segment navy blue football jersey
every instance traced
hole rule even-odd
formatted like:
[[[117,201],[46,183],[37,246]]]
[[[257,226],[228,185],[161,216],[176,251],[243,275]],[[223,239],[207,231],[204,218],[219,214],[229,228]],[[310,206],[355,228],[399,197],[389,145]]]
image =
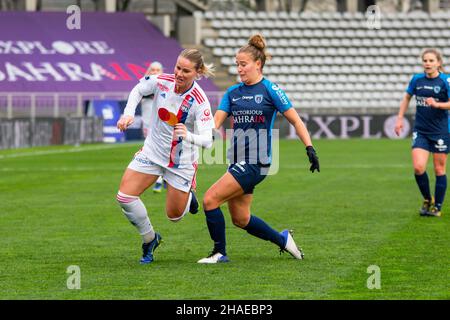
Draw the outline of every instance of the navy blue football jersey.
[[[412,96],[415,95],[417,108],[415,120],[414,131],[424,134],[436,135],[439,134],[445,134],[449,132],[448,117],[448,110],[440,109],[433,108],[426,104],[425,100],[430,97],[434,98],[437,102],[447,102],[450,97],[450,79],[447,74],[440,73],[436,78],[428,78],[425,73],[424,73],[414,75],[410,82],[406,92]]]
[[[228,151],[228,159],[233,163],[238,163],[244,161],[251,164],[270,165],[271,161],[271,146],[272,130],[277,112],[284,112],[293,106],[284,91],[275,84],[264,78],[261,81],[253,85],[248,85],[240,83],[229,88],[226,92],[222,99],[218,109],[227,112],[229,116],[233,116],[233,135],[231,141],[231,145]]]

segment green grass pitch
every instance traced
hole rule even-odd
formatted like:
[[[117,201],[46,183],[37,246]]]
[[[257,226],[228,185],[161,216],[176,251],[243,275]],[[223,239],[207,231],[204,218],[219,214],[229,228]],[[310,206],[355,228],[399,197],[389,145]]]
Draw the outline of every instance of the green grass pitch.
[[[231,264],[200,265],[195,262],[209,253],[212,246],[206,226],[204,214],[188,215],[179,223],[172,223],[164,216],[165,194],[153,194],[150,189],[142,197],[156,230],[162,234],[164,242],[156,251],[154,263],[143,266],[138,263],[141,254],[140,237],[120,211],[115,198],[121,176],[132,155],[139,148],[139,144],[66,146],[0,151],[0,299],[298,299],[450,299],[450,199],[448,194],[441,218],[423,218],[418,215],[421,199],[412,174],[409,140],[352,140],[319,140],[315,143],[321,163],[321,173],[311,174],[304,148],[299,141],[280,141],[280,168],[278,174],[269,177],[256,188],[252,212],[280,231],[285,228],[294,229],[294,237],[305,253],[305,261],[294,260],[287,254],[280,255],[275,245],[255,238],[232,225],[226,206],[222,207],[226,218],[228,249]],[[197,194],[200,200],[208,187],[226,171],[226,165],[200,165]],[[81,290],[69,290],[66,283],[69,275],[66,271],[69,265],[78,265],[81,271]],[[367,279],[372,275],[366,271],[371,264],[380,267],[381,289],[367,289]],[[434,191],[434,176],[430,162],[429,173]]]

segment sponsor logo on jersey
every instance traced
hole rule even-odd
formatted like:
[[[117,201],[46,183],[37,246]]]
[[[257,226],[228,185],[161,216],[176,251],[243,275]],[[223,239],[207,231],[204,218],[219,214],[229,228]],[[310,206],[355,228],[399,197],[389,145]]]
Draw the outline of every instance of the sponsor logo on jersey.
[[[235,102],[241,99],[241,97],[237,98],[232,98],[232,102]]]
[[[170,89],[166,86],[160,83],[157,83],[158,88],[162,91],[164,92],[168,92],[169,90]]]
[[[200,117],[200,119],[203,123],[204,122],[212,120],[211,111],[209,109],[205,109],[203,113],[203,116]]]
[[[288,100],[286,96],[283,91],[278,90],[277,92],[276,90],[276,94],[277,94],[279,98],[282,103],[282,104],[286,105],[288,104]]]
[[[242,99],[245,100],[251,100],[255,97],[253,96],[242,96]]]
[[[212,117],[211,116],[208,116],[204,117],[200,117],[200,119],[202,122],[206,122],[212,120]]]
[[[259,95],[255,95],[255,101],[258,105],[259,104],[263,101],[263,95],[261,94],[257,94]]]
[[[166,92],[165,94],[164,92],[160,94],[161,97],[165,99],[166,97]]]
[[[272,87],[272,88],[274,91],[278,91],[279,89],[278,85],[277,84],[273,84]]]
[[[233,118],[233,122],[234,124],[241,123],[265,123],[266,119],[264,114],[262,110],[236,110],[232,111]]]
[[[416,96],[416,105],[418,106],[425,107],[429,107],[429,106],[426,102],[427,97],[420,96]]]

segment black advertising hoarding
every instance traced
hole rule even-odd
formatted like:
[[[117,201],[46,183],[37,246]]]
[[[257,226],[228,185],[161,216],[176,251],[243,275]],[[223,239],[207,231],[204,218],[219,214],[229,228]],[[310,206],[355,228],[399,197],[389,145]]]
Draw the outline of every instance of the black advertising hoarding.
[[[405,115],[404,120],[404,129],[399,137],[395,134],[394,130],[397,117],[397,114],[371,114],[373,115],[355,114],[330,115],[298,113],[306,125],[313,139],[317,139],[321,138],[330,139],[363,138],[369,139],[386,138],[394,139],[399,138],[404,138],[411,136],[414,123],[414,115]],[[291,127],[289,135],[291,137],[296,134]]]

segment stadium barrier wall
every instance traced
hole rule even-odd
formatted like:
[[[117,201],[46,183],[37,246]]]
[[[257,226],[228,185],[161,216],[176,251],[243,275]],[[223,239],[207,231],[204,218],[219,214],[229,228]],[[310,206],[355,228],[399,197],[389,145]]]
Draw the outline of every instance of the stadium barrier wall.
[[[103,142],[103,119],[95,117],[83,117],[81,118],[37,118],[33,119],[27,118],[0,119],[0,149],[6,149],[53,145],[89,143]]]
[[[306,125],[313,139],[341,139],[354,138],[373,139],[386,138],[393,139],[406,138],[410,136],[412,132],[414,121],[414,115],[408,114],[404,115],[404,127],[400,136],[397,136],[394,131],[395,125],[397,118],[397,114],[328,114],[298,113]],[[296,138],[295,129],[284,120],[283,123],[279,124],[280,130],[280,137],[285,137],[285,127],[289,126],[287,138]]]

